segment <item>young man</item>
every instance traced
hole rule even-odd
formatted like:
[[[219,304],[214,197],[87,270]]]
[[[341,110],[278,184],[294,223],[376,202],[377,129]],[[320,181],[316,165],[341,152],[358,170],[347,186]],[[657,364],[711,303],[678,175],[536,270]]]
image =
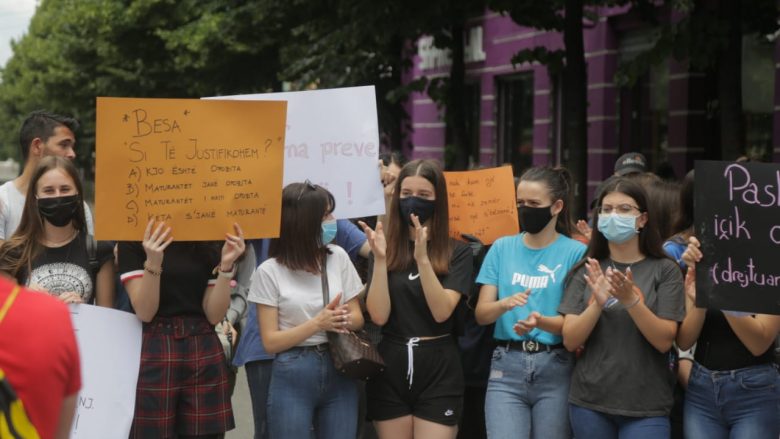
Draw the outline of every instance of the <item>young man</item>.
[[[20,132],[20,147],[24,168],[22,173],[19,177],[0,186],[0,241],[10,238],[16,230],[20,222],[30,180],[41,158],[48,155],[58,155],[72,160],[76,158],[75,149],[75,133],[80,125],[75,119],[43,111],[35,111],[29,115],[22,124]],[[85,209],[88,231],[94,233],[92,214],[86,202]]]

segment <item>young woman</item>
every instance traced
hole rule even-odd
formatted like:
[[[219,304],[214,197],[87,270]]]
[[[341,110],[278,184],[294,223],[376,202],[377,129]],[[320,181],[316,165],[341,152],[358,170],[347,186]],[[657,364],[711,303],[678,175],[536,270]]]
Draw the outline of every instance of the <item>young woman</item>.
[[[144,322],[141,360],[137,388],[134,418],[130,438],[215,438],[234,427],[227,368],[223,347],[213,327],[225,317],[230,303],[230,282],[235,274],[235,263],[246,247],[239,224],[234,224],[235,235],[226,233],[226,240],[221,249],[214,242],[174,242],[170,227],[152,220],[147,225],[142,242],[121,242],[118,246],[119,271],[136,315]]]
[[[562,168],[531,168],[523,174],[517,187],[517,200],[521,234],[498,239],[489,250],[476,281],[482,285],[475,313],[477,321],[483,325],[496,322],[494,336],[498,345],[493,354],[485,406],[487,433],[489,438],[530,438],[532,431],[535,438],[565,439],[572,436],[567,414],[570,375],[574,364],[573,355],[564,349],[560,335],[564,317],[556,313],[563,294],[564,277],[582,257],[587,247],[569,237],[574,229],[570,215],[571,183],[570,173]]]
[[[759,314],[752,315],[696,307],[695,265],[703,256],[697,239],[691,236],[690,243],[682,257],[689,268],[686,278],[686,315],[677,335],[677,343],[681,349],[688,349],[695,343],[696,347],[692,369],[688,380],[683,413],[685,438],[724,439],[728,438],[775,439],[780,435],[780,378],[773,360],[774,343],[780,328],[780,316]]]
[[[262,341],[266,351],[276,355],[272,367],[267,409],[268,437],[276,439],[310,438],[312,425],[317,438],[328,439],[356,437],[358,404],[358,382],[339,373],[335,368],[328,349],[326,331],[342,332],[362,328],[363,319],[357,297],[363,287],[346,251],[330,243],[336,235],[336,222],[332,214],[336,201],[327,189],[307,183],[292,183],[284,188],[282,195],[282,214],[280,236],[271,242],[268,259],[259,266],[252,279],[248,301],[256,303]],[[329,294],[327,306],[323,300],[323,275],[328,283]]]
[[[437,162],[429,160],[415,160],[403,167],[396,181],[387,218],[388,231],[386,240],[382,224],[378,222],[375,231],[363,224],[373,255],[366,305],[372,321],[382,327],[383,338],[379,350],[386,362],[385,372],[367,383],[368,415],[373,420],[380,438],[455,438],[461,413],[464,384],[459,354],[453,336],[453,311],[471,286],[472,254],[469,246],[449,238],[447,194],[444,176]]]
[[[15,278],[18,283],[46,291],[66,303],[95,303],[101,306],[112,307],[114,299],[114,282],[113,246],[106,242],[97,242],[87,233],[81,182],[76,169],[70,160],[57,156],[48,156],[41,160],[31,179],[19,228],[12,237],[0,246],[0,270]]]
[[[569,398],[570,418],[575,438],[668,438],[670,434],[669,414],[673,403],[674,374],[669,365],[669,353],[676,335],[678,323],[684,316],[683,280],[679,267],[665,255],[654,219],[655,212],[649,211],[646,193],[637,183],[624,178],[614,178],[607,184],[599,197],[594,218],[595,224],[586,260],[579,263],[568,279],[559,312],[565,315],[562,333],[565,347],[572,351],[585,346],[574,368]]]

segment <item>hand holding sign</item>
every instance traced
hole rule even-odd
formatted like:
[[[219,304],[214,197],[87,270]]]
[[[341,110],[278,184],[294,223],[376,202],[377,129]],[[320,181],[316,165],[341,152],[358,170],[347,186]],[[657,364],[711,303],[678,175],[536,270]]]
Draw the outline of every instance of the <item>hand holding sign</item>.
[[[682,254],[681,258],[685,264],[689,267],[693,267],[702,259],[703,255],[700,249],[701,245],[696,237],[691,236],[689,239],[689,243],[686,249]]]
[[[144,233],[142,245],[146,254],[146,262],[153,271],[160,271],[162,264],[165,249],[173,242],[173,236],[170,237],[171,227],[167,227],[165,223],[161,222],[154,227],[156,221],[150,220],[147,225],[146,229]]]

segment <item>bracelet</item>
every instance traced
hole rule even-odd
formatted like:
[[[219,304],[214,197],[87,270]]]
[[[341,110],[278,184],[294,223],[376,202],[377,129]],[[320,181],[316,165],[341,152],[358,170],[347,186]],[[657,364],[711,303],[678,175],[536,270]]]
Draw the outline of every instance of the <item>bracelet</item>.
[[[221,270],[219,264],[215,269],[217,272],[219,277],[221,277],[229,279],[233,279],[236,273],[237,268],[235,263],[234,265],[233,263],[231,270],[229,271],[223,271]]]
[[[625,305],[625,310],[628,310],[632,308],[638,304],[641,300],[641,296],[637,295],[636,296],[636,300],[632,303],[626,306]]]
[[[144,270],[145,271],[152,275],[157,277],[161,276],[162,270],[161,266],[160,268],[156,270],[150,267],[148,263],[149,262],[144,262],[143,266]]]

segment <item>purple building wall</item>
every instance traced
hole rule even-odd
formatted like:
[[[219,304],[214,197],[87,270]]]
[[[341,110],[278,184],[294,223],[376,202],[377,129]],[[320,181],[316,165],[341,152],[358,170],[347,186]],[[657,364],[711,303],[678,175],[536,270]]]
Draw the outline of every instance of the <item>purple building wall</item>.
[[[469,28],[481,27],[484,60],[466,63],[466,79],[480,84],[479,166],[500,165],[497,78],[529,71],[533,77],[533,118],[532,163],[536,165],[566,163],[565,157],[559,157],[555,126],[554,101],[558,98],[547,68],[538,64],[511,65],[511,57],[520,50],[543,45],[550,49],[563,48],[562,35],[518,26],[509,18],[490,11],[467,22]],[[584,36],[588,79],[588,188],[591,193],[597,184],[611,174],[615,160],[620,154],[635,149],[629,146],[620,151],[618,134],[620,126],[619,90],[614,81],[620,58],[620,37],[625,31],[644,26],[627,8],[601,9],[598,22],[585,24]],[[678,176],[682,176],[709,147],[705,109],[706,101],[702,75],[689,70],[687,64],[670,60],[668,72],[668,100],[666,157]],[[444,158],[446,128],[441,112],[425,93],[414,93],[406,105],[414,128],[409,135],[413,150],[404,152],[411,158]],[[774,157],[780,159],[780,41],[776,44],[775,99],[773,133]],[[449,69],[447,64],[432,68],[421,69],[422,57],[417,53],[412,70],[406,74],[407,79],[447,76]],[[666,20],[679,20],[679,16],[667,11]]]

